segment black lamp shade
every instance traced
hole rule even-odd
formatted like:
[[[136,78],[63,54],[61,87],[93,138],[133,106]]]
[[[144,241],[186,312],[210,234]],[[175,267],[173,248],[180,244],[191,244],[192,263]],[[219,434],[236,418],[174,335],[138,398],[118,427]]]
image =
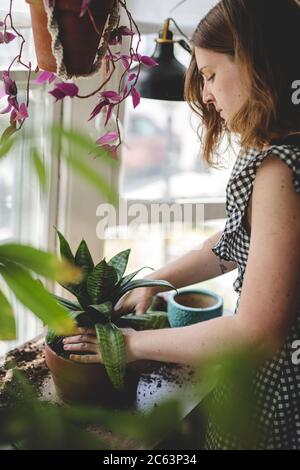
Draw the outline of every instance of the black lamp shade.
[[[184,101],[184,86],[186,69],[174,56],[174,42],[157,42],[156,48],[152,57],[159,65],[151,68],[149,68],[142,66],[136,87],[142,97],[152,99],[174,101]],[[173,35],[171,31],[168,31],[168,39],[172,39]]]

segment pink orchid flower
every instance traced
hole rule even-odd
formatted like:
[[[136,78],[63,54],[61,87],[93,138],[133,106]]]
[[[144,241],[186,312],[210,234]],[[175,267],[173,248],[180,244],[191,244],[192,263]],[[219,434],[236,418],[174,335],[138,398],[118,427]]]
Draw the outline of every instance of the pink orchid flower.
[[[51,83],[56,79],[56,75],[54,73],[46,71],[42,71],[39,75],[37,79],[36,78],[35,83],[40,84],[42,84],[46,82]]]
[[[0,32],[0,44],[4,44],[3,43],[7,44],[13,41],[16,37],[17,36],[9,32],[5,32],[5,33]]]
[[[117,139],[118,138],[118,134],[115,132],[109,132],[97,140],[97,143],[100,144],[106,144]]]
[[[100,144],[101,148],[107,152],[112,159],[116,160],[118,159],[117,154],[117,146],[115,145],[104,144]],[[100,138],[99,140],[95,143],[99,143]]]
[[[64,82],[56,84],[55,88],[51,91],[49,93],[56,98],[56,102],[68,96],[72,98],[76,96],[77,96],[79,90],[77,86],[78,85],[76,85],[72,83],[67,83]]]
[[[28,110],[28,109],[25,103],[22,103],[19,107],[19,108],[16,112],[15,120],[21,121],[29,117]]]
[[[133,56],[132,57],[134,61],[139,62],[149,67],[152,67],[160,65],[151,57],[145,55],[137,54],[133,54]]]
[[[89,7],[91,2],[91,0],[83,0],[82,2],[80,14],[80,17],[84,16],[84,15]]]
[[[2,75],[5,89],[5,94],[11,96],[16,96],[18,91],[17,88],[15,81],[11,79],[9,73],[6,71],[4,71]]]
[[[117,93],[113,91],[106,91],[100,93],[101,100],[100,101],[96,106],[92,112],[90,116],[89,121],[96,117],[102,110],[103,108],[107,108],[107,113],[106,120],[104,125],[106,126],[110,119],[112,115],[113,109],[122,99],[122,97]]]
[[[126,26],[120,26],[111,32],[109,40],[109,45],[121,45],[122,43],[123,36],[133,36],[135,33]]]

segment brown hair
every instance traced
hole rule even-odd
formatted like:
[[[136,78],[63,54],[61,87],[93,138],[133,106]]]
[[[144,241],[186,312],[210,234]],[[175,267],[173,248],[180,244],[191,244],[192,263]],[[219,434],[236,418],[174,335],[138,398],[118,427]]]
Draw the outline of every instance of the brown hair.
[[[191,62],[187,72],[185,86],[185,98],[191,107],[202,119],[197,132],[204,147],[204,158],[211,166],[215,166],[213,157],[225,132],[230,138],[230,131],[240,135],[240,143],[243,148],[255,147],[260,149],[274,139],[284,138],[288,133],[300,131],[300,106],[293,103],[292,96],[293,92],[292,85],[295,80],[300,80],[300,9],[295,0],[222,0],[201,20],[192,37],[193,51]],[[216,52],[227,54],[245,66],[251,84],[250,97],[247,101],[231,120],[231,131],[226,129],[223,121],[212,104],[205,105],[202,99],[203,79],[198,70],[194,52],[196,46]],[[203,143],[203,131],[205,131],[205,137]]]

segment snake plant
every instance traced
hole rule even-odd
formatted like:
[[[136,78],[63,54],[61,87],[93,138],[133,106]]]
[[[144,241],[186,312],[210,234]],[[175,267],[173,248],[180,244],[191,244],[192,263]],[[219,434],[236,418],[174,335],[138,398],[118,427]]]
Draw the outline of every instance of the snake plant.
[[[145,315],[126,314],[120,318],[114,313],[114,306],[124,294],[135,288],[149,286],[160,286],[170,290],[175,288],[169,282],[162,280],[133,279],[143,268],[124,276],[130,253],[130,248],[120,252],[107,262],[105,258],[95,265],[86,242],[82,240],[74,256],[69,244],[62,234],[57,230],[59,239],[61,256],[80,269],[83,273],[81,283],[60,284],[67,290],[75,296],[78,301],[72,301],[56,296],[57,301],[69,311],[70,315],[79,327],[95,328],[103,361],[108,375],[114,387],[120,390],[123,386],[126,363],[126,355],[125,338],[119,326],[133,327],[138,330],[143,329],[153,329],[164,328],[169,326],[166,312],[156,311],[150,308]],[[50,346],[58,337],[49,332],[46,340]]]

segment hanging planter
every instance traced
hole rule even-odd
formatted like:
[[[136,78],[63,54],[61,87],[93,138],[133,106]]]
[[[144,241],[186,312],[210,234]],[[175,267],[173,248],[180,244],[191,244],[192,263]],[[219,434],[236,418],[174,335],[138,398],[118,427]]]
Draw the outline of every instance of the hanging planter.
[[[39,69],[44,69],[37,78],[36,84],[53,83],[53,89],[49,91],[56,101],[67,99],[86,99],[96,96],[88,121],[100,114],[105,114],[104,129],[112,119],[115,123],[115,130],[106,132],[95,142],[100,147],[113,158],[117,160],[117,151],[121,143],[119,120],[119,107],[127,98],[131,98],[134,109],[140,103],[140,97],[136,86],[142,66],[153,67],[158,65],[155,60],[138,52],[141,39],[138,27],[127,7],[126,0],[26,0],[30,7],[34,39]],[[3,82],[2,89],[0,83],[0,97],[6,97],[7,101],[6,107],[0,111],[1,114],[9,114],[9,124],[0,138],[0,143],[21,129],[25,121],[29,116],[29,96],[32,67],[32,62],[25,63],[22,56],[25,42],[25,38],[14,24],[13,11],[13,0],[9,0],[8,12],[0,22],[0,44],[7,44],[19,38],[20,44],[19,52],[2,75]],[[17,84],[11,75],[11,70],[15,62],[21,64],[28,72],[26,100],[20,103]],[[98,74],[99,80],[94,90],[82,95],[76,83],[70,83],[70,79],[83,76],[88,77],[99,71],[102,66],[104,74]],[[107,89],[115,71],[117,75],[115,90]],[[120,25],[121,8],[124,13],[124,19],[128,24]],[[130,39],[125,47],[121,47],[124,36]],[[133,36],[137,37],[136,45],[133,44]]]
[[[72,77],[87,76],[92,74],[99,70],[108,45],[108,40],[111,32],[117,25],[119,18],[119,1],[113,0],[91,1],[87,13],[83,9],[83,0],[53,0],[47,4],[40,0],[26,0],[30,7],[33,32],[38,65],[41,69],[55,73],[62,78],[67,79]]]

